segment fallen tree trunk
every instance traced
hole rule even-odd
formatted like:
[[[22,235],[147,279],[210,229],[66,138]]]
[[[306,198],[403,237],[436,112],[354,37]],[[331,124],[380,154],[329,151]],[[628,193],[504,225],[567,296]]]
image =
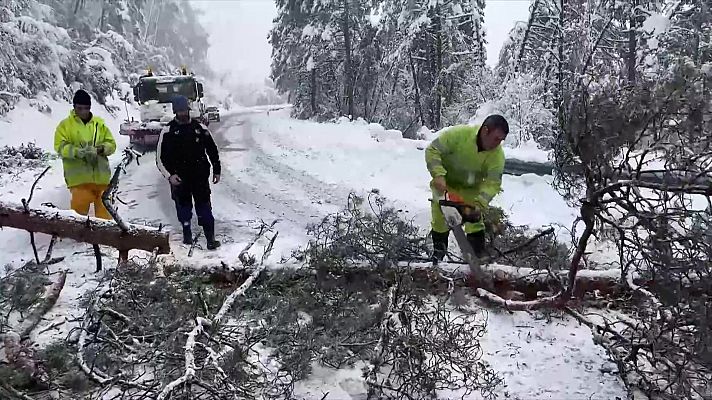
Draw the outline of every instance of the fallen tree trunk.
[[[82,216],[72,211],[43,207],[30,209],[26,213],[23,206],[19,204],[0,202],[0,227],[10,227],[25,230],[29,232],[36,232],[54,235],[92,244],[109,246],[117,249],[121,252],[135,249],[144,250],[150,252],[157,248],[159,254],[168,254],[170,250],[168,232],[161,232],[160,229],[141,225],[126,224],[129,230],[125,232],[113,221],[105,220]]]
[[[536,270],[529,268],[521,268],[498,264],[491,264],[482,267],[488,272],[492,274],[495,285],[524,293],[527,298],[535,298],[537,292],[559,291],[569,278],[569,270],[564,270],[551,272],[543,270]],[[579,270],[576,276],[574,288],[572,295],[579,298],[585,293],[598,291],[604,294],[612,294],[623,288],[624,284],[621,279],[621,271],[617,269],[609,269],[605,270]],[[640,284],[645,284],[636,277],[635,281]]]
[[[540,270],[529,268],[517,267],[494,263],[496,264],[482,264],[483,272],[493,280],[496,292],[501,294],[511,291],[521,292],[527,300],[535,299],[541,297],[541,292],[548,292],[553,295],[564,287],[568,278],[569,270],[552,271]],[[620,269],[607,269],[603,270],[578,270],[572,296],[582,298],[584,294],[596,292],[602,295],[611,295],[625,289],[627,285],[622,279]],[[469,266],[459,264],[441,263],[435,270],[430,263],[403,263],[398,264],[403,267],[408,266],[413,270],[414,278],[427,276],[433,272],[439,270],[453,278],[466,278],[469,271]],[[636,275],[631,278],[636,284],[645,287],[647,283],[645,279]],[[467,281],[461,281],[460,285],[467,285]]]
[[[514,175],[518,176],[526,174],[534,174],[542,176],[547,175],[553,175],[554,167],[552,163],[545,163],[530,161],[526,161],[513,158],[507,158],[505,161],[504,173],[508,175]]]

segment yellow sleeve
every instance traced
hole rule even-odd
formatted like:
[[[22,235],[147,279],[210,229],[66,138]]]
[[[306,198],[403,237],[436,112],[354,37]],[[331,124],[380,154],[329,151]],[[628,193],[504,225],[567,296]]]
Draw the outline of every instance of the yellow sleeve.
[[[478,200],[483,206],[487,206],[496,195],[502,191],[502,178],[505,162],[504,152],[500,146],[497,150],[492,159],[487,162],[485,179],[481,185],[479,194],[478,195]]]
[[[108,156],[112,155],[116,150],[117,145],[113,136],[110,130],[105,123],[102,123],[102,128],[103,136],[102,134],[103,139],[102,144],[105,150],[104,153],[107,157]]]
[[[69,134],[66,127],[67,123],[65,121],[61,121],[58,125],[55,132],[54,141],[54,147],[55,151],[59,154],[61,158],[66,159],[73,159],[77,158],[77,148],[70,140]]]
[[[433,178],[440,176],[446,176],[447,172],[443,165],[442,157],[451,153],[453,148],[457,147],[462,140],[467,134],[467,126],[455,126],[445,130],[439,137],[432,141],[425,151],[425,156],[427,168]]]

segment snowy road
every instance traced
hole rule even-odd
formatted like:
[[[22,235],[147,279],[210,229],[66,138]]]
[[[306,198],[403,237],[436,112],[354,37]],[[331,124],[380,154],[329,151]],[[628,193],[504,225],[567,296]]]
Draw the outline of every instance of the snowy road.
[[[307,224],[319,221],[325,214],[339,210],[345,203],[349,193],[349,188],[323,182],[313,176],[293,168],[283,161],[264,152],[259,146],[254,136],[262,133],[253,128],[251,118],[262,118],[258,113],[238,113],[224,116],[220,123],[211,124],[210,128],[218,145],[223,169],[221,183],[212,186],[212,200],[218,238],[229,245],[215,253],[215,259],[233,251],[229,243],[240,243],[254,233],[251,228],[260,221],[271,222],[278,219],[277,228],[280,232],[280,244],[286,245],[285,255],[305,239]],[[141,164],[130,166],[121,181],[120,195],[127,218],[133,222],[167,226],[172,230],[173,247],[180,248],[177,219],[167,183],[155,166],[155,152],[148,152],[141,159]]]
[[[215,189],[217,197],[215,204],[219,218],[229,221],[229,216],[221,212],[219,201],[227,203],[234,202],[248,215],[253,215],[263,219],[278,219],[288,229],[303,232],[306,225],[310,222],[316,222],[328,212],[337,210],[339,204],[344,202],[348,194],[347,188],[325,183],[306,173],[295,169],[282,161],[265,153],[255,140],[254,135],[261,133],[255,131],[248,115],[235,114],[226,117],[222,125],[214,130],[214,135],[220,149],[224,167],[223,180]]]

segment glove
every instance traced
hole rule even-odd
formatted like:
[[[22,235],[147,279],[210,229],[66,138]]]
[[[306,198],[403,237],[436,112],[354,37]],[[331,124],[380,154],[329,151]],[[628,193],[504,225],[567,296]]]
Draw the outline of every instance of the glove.
[[[463,218],[466,222],[476,223],[482,221],[482,214],[480,210],[476,207],[470,206],[465,204],[460,211]]]
[[[445,178],[446,177],[438,176],[432,180],[432,186],[438,191],[442,193],[447,192],[447,184]]]
[[[180,177],[178,175],[174,174],[169,177],[169,179],[168,179],[171,185],[176,186],[180,185],[182,181]]]
[[[88,145],[84,147],[80,147],[76,152],[78,158],[86,160],[89,164],[96,164],[98,157],[97,150],[93,145]]]
[[[96,147],[97,153],[98,155],[103,156],[105,155],[105,149],[104,145],[100,145]]]

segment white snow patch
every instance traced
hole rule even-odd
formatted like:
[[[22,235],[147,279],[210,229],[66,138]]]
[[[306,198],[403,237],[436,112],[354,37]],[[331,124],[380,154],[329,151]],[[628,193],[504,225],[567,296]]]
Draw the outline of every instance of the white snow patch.
[[[706,63],[701,66],[701,72],[706,75],[711,76],[712,76],[712,63],[708,62],[709,63]]]
[[[625,398],[626,390],[618,376],[601,372],[609,362],[603,347],[595,345],[589,328],[568,317],[550,322],[543,318],[539,319],[525,312],[507,313],[503,311],[493,311],[488,313],[487,331],[481,343],[485,352],[484,358],[503,376],[506,386],[497,391],[503,398],[536,399],[606,399]]]
[[[116,80],[121,74],[117,67],[114,64],[111,53],[106,49],[99,47],[90,47],[84,50],[84,53],[87,57],[86,63],[91,67],[97,67],[101,69],[101,73],[108,81],[112,82]]]
[[[317,35],[318,33],[318,29],[310,24],[308,24],[303,28],[302,33],[302,38],[311,38]]]
[[[645,20],[642,25],[642,29],[654,35],[659,35],[664,33],[670,28],[671,22],[669,17],[665,15],[657,13],[651,13]]]
[[[328,42],[329,41],[331,40],[334,32],[333,33],[333,28],[330,26],[326,26],[322,32],[321,35],[321,39]]]
[[[373,28],[377,28],[380,26],[383,15],[375,10],[370,14],[368,16],[368,20],[370,24]]]
[[[647,39],[648,47],[652,50],[656,50],[659,45],[659,36],[667,32],[671,24],[670,18],[664,14],[653,13],[646,18],[641,28],[651,36]]]
[[[540,149],[535,141],[529,140],[530,141],[522,142],[519,146],[513,147],[509,147],[505,141],[504,149],[505,157],[509,159],[516,159],[524,161],[530,161],[534,162],[547,163],[552,156],[552,152],[550,151]]]

